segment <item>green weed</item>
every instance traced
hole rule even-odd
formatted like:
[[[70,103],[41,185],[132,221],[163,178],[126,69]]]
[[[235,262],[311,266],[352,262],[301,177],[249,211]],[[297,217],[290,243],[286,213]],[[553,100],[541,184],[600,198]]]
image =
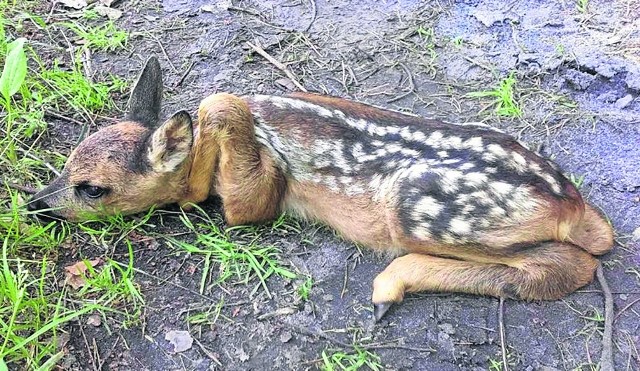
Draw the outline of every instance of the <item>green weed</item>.
[[[88,80],[83,73],[79,64],[76,64],[72,70],[64,70],[59,67],[58,63],[54,63],[53,69],[43,69],[40,74],[42,81],[46,82],[47,87],[55,94],[56,99],[51,101],[50,104],[60,111],[65,111],[70,109],[74,111],[87,111],[93,113],[99,113],[107,109],[111,109],[115,108],[110,95],[114,92],[122,92],[126,85],[124,81],[112,75],[109,82],[99,82],[95,83]],[[39,86],[42,90],[46,90],[46,87]],[[65,104],[70,107],[64,107]]]
[[[357,347],[355,347],[355,353],[347,353],[342,351],[338,351],[328,355],[326,349],[322,353],[322,359],[323,363],[320,367],[322,370],[329,371],[339,370],[350,371],[358,370],[365,366],[374,371],[382,370],[382,366],[380,362],[380,357],[374,353],[368,351]]]
[[[489,361],[489,371],[502,371],[503,367],[502,366],[503,362],[502,361],[498,361],[490,358]]]
[[[303,283],[298,286],[297,291],[298,295],[302,301],[308,301],[311,290],[313,286],[313,278],[309,276],[308,276]]]
[[[586,174],[580,175],[576,175],[572,173],[569,176],[569,180],[573,183],[576,188],[580,189],[584,183],[584,181]]]
[[[222,298],[216,305],[211,307],[206,311],[191,315],[187,317],[187,321],[189,324],[211,326],[215,324],[220,317],[222,317],[230,322],[229,318],[221,314],[222,309],[224,305],[224,301]]]
[[[4,211],[0,212],[0,234],[2,238],[2,253],[0,271],[0,344],[0,368],[11,366],[21,369],[49,369],[62,355],[56,347],[56,339],[59,327],[86,313],[98,309],[99,305],[91,303],[76,309],[68,309],[63,305],[66,290],[57,291],[51,276],[54,264],[49,257],[49,251],[60,244],[68,234],[66,227],[53,224],[41,225],[29,221],[26,214],[18,207],[20,203],[17,193],[8,192],[11,199],[0,205]],[[30,249],[29,258],[25,259],[19,258],[20,252],[26,248]],[[39,252],[42,256],[34,255],[34,251]]]
[[[126,31],[117,28],[112,21],[109,21],[101,26],[93,28],[86,28],[78,23],[65,22],[62,25],[74,32],[78,37],[82,39],[86,47],[94,50],[105,51],[113,51],[126,48],[128,40],[128,35]]]
[[[495,106],[494,112],[499,116],[516,117],[521,117],[522,112],[514,96],[514,87],[517,82],[512,71],[509,76],[501,81],[498,87],[492,90],[467,93],[468,96],[477,98],[488,97],[496,98],[493,103]]]
[[[82,18],[86,20],[96,20],[100,18],[100,16],[96,10],[92,9],[85,9],[82,15]]]
[[[256,289],[261,285],[269,297],[270,293],[266,285],[266,280],[274,274],[289,279],[295,278],[296,274],[283,267],[279,261],[279,250],[273,246],[262,246],[257,244],[254,239],[245,246],[232,241],[228,231],[222,231],[210,220],[194,225],[186,215],[182,213],[180,217],[183,223],[196,237],[195,241],[191,242],[180,241],[173,238],[168,238],[168,243],[192,254],[197,254],[204,257],[204,264],[200,284],[200,293],[203,293],[212,271],[212,263],[219,264],[219,273],[215,283],[222,283],[234,276],[238,281],[246,284],[254,278],[258,278],[259,284]],[[238,226],[233,230],[238,231]]]
[[[86,282],[75,295],[81,299],[99,303],[110,311],[114,308],[123,309],[120,313],[125,314],[127,321],[134,321],[138,319],[142,308],[145,302],[143,297],[133,279],[133,263],[134,259],[133,252],[133,248],[129,240],[125,240],[128,250],[129,259],[127,265],[122,264],[110,259],[105,264],[101,269],[94,268],[88,261],[85,261],[87,269],[84,277]]]
[[[588,12],[589,0],[577,0],[576,7],[577,8],[579,12],[584,13]]]

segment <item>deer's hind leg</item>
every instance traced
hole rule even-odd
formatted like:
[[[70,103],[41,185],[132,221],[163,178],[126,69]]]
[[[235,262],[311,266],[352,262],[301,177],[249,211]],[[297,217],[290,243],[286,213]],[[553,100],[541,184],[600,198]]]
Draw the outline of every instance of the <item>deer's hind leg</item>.
[[[433,291],[438,292],[456,292],[531,300],[555,300],[589,283],[597,266],[597,260],[587,252],[571,244],[553,241],[538,243],[508,256],[477,255],[477,260],[459,260],[416,253],[411,253],[395,259],[374,281],[372,300],[374,304],[376,321],[380,319],[393,303],[402,302],[405,292]]]

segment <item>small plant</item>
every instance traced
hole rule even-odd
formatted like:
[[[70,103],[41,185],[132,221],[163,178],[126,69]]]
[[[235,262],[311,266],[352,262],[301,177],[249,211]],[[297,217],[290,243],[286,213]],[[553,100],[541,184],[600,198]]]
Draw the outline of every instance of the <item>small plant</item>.
[[[5,130],[8,145],[3,152],[11,164],[15,165],[17,158],[15,142],[12,138],[15,117],[15,113],[13,107],[12,97],[19,91],[26,77],[27,71],[27,58],[24,49],[24,44],[27,39],[21,38],[9,43],[6,47],[6,55],[5,62],[0,80],[0,92],[4,100],[2,104],[7,113]]]
[[[187,319],[187,323],[195,325],[202,325],[211,326],[215,324],[220,317],[230,321],[230,319],[223,315],[220,314],[224,305],[224,301],[222,298],[216,305],[210,308],[206,311],[191,315]]]
[[[490,358],[489,361],[489,371],[502,371],[503,367],[502,366],[503,362],[502,361],[498,361]]]
[[[133,280],[133,248],[129,240],[125,240],[128,250],[129,257],[128,264],[123,266],[119,263],[113,260],[107,260],[106,264],[100,269],[95,268],[90,262],[84,261],[87,269],[84,278],[86,282],[79,290],[76,294],[79,298],[88,299],[94,302],[100,303],[103,307],[112,310],[112,308],[123,308],[128,321],[129,320],[136,320],[145,302],[137,286]],[[128,309],[132,308],[132,314]]]
[[[298,286],[297,291],[298,294],[301,300],[305,302],[309,300],[309,296],[312,288],[313,286],[313,278],[310,276],[308,276],[303,283]]]
[[[123,49],[126,47],[128,40],[128,35],[126,31],[117,28],[113,22],[111,20],[102,26],[88,29],[79,24],[69,22],[63,23],[63,25],[73,31],[77,36],[83,40],[88,48],[101,51],[114,51],[118,49]]]
[[[198,254],[204,256],[204,263],[200,286],[200,293],[204,293],[205,286],[212,269],[212,263],[219,263],[219,273],[216,282],[221,283],[234,276],[241,282],[246,284],[256,277],[267,294],[271,296],[265,281],[274,274],[285,278],[292,279],[296,278],[296,274],[283,267],[278,259],[279,251],[275,246],[261,246],[255,243],[255,238],[247,246],[232,242],[228,232],[223,232],[211,221],[195,225],[182,213],[181,218],[184,225],[196,235],[196,241],[189,243],[172,238],[166,239],[169,243],[192,254]],[[240,230],[236,226],[235,231]]]
[[[571,173],[569,177],[569,180],[573,183],[576,188],[580,189],[581,187],[584,183],[584,181],[586,174],[581,175],[579,176],[572,173]]]
[[[452,40],[453,45],[457,47],[463,46],[464,40],[460,35]]]
[[[496,89],[492,90],[468,93],[468,96],[477,98],[488,97],[494,97],[495,113],[500,116],[515,117],[521,117],[522,112],[514,96],[514,87],[517,82],[512,71],[509,76],[501,81],[499,86]]]
[[[86,20],[96,20],[100,18],[100,16],[96,10],[92,9],[85,9],[82,15],[82,18]]]
[[[382,366],[380,362],[380,357],[374,353],[365,350],[358,347],[354,347],[356,353],[346,353],[342,351],[338,351],[328,355],[326,349],[322,353],[322,364],[320,368],[325,371],[343,370],[346,371],[355,371],[360,369],[365,366],[374,371],[382,370]]]
[[[43,69],[41,73],[42,80],[45,81],[58,100],[50,103],[56,106],[66,102],[72,110],[81,111],[85,110],[94,113],[98,113],[106,109],[111,109],[115,107],[111,98],[111,93],[117,91],[122,91],[126,85],[124,81],[115,77],[111,77],[111,82],[99,83],[94,83],[88,80],[84,75],[79,64],[76,64],[72,70],[64,70],[58,67],[57,62],[52,69]]]
[[[589,0],[577,0],[576,6],[579,12],[583,13],[587,13],[588,10]]]

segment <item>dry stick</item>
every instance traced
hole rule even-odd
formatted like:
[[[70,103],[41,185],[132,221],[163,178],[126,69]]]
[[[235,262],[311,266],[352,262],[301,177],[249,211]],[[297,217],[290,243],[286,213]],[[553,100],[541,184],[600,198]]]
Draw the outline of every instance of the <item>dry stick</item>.
[[[312,8],[312,18],[310,22],[303,32],[305,32],[309,31],[315,21],[317,17],[317,9],[316,5],[315,0],[309,0],[311,4]]]
[[[156,41],[166,59],[167,59],[168,63],[175,73],[179,72],[174,65],[168,55],[161,41],[154,35],[149,32],[148,33],[149,37]]]
[[[507,371],[509,370],[507,362],[507,358],[505,340],[505,329],[503,320],[504,308],[504,298],[500,296],[498,314],[499,330],[501,346],[503,369],[503,371]]]
[[[602,352],[600,362],[600,370],[605,371],[614,371],[613,358],[613,346],[612,342],[613,322],[614,317],[613,298],[608,284],[603,273],[602,264],[599,262],[596,273],[598,280],[602,288],[605,301],[605,320],[603,337],[602,342]]]
[[[618,311],[614,318],[614,322],[619,318],[621,314],[634,305],[639,302],[640,302],[640,298],[638,298],[636,299]]]
[[[65,120],[76,124],[82,126],[86,124],[82,122],[73,118],[63,115],[60,113],[47,109],[45,111],[45,116],[48,116],[63,120]]]
[[[192,69],[195,63],[195,62],[192,61],[186,70],[178,81],[174,86],[174,88],[175,88],[181,85]]]
[[[347,343],[334,338],[321,332],[317,332],[298,325],[294,325],[283,322],[280,323],[303,335],[318,337],[343,347],[344,348],[348,348],[356,350],[359,349],[371,350],[376,349],[402,349],[423,352],[436,352],[436,350],[431,348],[421,348],[401,345],[399,344],[372,344],[368,345],[364,344],[356,345]]]
[[[277,68],[281,70],[293,83],[298,89],[304,92],[308,92],[297,80],[294,74],[289,71],[285,65],[275,59],[267,53],[261,48],[249,42],[245,43],[256,52],[265,58]]]
[[[38,190],[32,187],[20,185],[12,182],[8,182],[5,184],[9,187],[28,194],[35,194],[39,191]]]
[[[38,161],[42,162],[45,166],[57,176],[60,176],[60,172],[57,169],[47,162],[41,159],[30,153],[26,153],[26,156]]]
[[[404,70],[407,75],[407,78],[410,86],[408,91],[400,95],[386,101],[388,102],[385,103],[392,103],[401,99],[415,92],[415,84],[413,80],[413,77],[410,71],[403,63],[399,63],[399,64]]]

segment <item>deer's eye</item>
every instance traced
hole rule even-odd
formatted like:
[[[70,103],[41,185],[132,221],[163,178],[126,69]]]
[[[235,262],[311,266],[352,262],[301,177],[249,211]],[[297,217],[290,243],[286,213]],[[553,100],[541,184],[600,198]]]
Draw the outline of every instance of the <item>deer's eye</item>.
[[[90,198],[95,199],[99,198],[106,194],[107,193],[107,189],[102,187],[90,185],[91,184],[81,184],[77,186],[77,190],[82,194]]]

